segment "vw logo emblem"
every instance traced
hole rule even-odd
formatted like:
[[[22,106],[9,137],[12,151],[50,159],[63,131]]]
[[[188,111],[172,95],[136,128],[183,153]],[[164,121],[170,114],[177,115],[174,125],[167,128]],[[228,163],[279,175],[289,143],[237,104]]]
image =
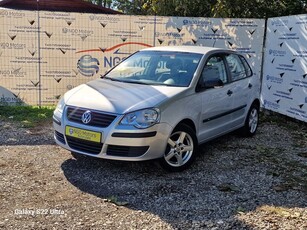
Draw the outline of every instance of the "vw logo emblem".
[[[92,117],[91,112],[92,111],[87,110],[87,111],[83,113],[82,117],[82,121],[84,124],[88,124],[91,120]]]

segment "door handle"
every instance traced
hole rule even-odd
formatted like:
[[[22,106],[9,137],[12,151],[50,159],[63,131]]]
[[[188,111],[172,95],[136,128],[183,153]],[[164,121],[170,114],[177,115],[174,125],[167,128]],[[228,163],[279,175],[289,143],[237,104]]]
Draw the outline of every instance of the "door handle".
[[[229,90],[227,92],[228,97],[229,95],[230,97],[233,93],[233,91]]]
[[[250,88],[251,89],[253,85],[250,83],[248,84],[248,88]]]

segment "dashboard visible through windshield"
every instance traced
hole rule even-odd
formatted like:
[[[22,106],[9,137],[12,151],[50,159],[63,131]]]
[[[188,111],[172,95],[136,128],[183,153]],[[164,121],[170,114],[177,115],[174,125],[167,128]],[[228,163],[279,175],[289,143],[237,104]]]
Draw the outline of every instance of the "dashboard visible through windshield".
[[[183,52],[157,51],[139,51],[126,59],[106,74],[103,78],[116,81],[140,84],[174,86],[185,87],[189,86],[195,71],[200,61],[202,54]]]

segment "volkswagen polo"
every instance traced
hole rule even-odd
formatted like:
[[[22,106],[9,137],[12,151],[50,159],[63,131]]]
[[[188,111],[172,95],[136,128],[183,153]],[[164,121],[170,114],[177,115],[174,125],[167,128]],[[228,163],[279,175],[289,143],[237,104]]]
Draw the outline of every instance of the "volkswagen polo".
[[[215,138],[238,129],[244,136],[251,136],[255,134],[258,126],[260,83],[259,76],[253,72],[246,59],[241,55],[231,50],[205,47],[185,46],[176,46],[172,47],[157,47],[140,50],[124,60],[100,78],[81,85],[67,92],[58,103],[53,115],[54,137],[57,144],[70,151],[77,158],[80,154],[106,159],[130,161],[138,161],[158,159],[162,167],[169,171],[182,171],[191,165],[197,153],[197,146]]]

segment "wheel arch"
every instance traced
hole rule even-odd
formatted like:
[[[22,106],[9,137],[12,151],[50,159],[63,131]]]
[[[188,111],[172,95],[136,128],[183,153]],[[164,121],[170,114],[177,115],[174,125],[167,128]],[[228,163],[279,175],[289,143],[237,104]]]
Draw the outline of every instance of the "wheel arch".
[[[174,127],[174,131],[179,125],[185,125],[189,127],[193,130],[196,137],[198,143],[198,141],[196,133],[197,132],[195,123],[193,122],[194,121],[188,118],[187,118],[182,120]]]
[[[257,97],[257,99],[255,99],[251,105],[252,107],[252,105],[256,105],[258,108],[259,110],[260,108],[260,101]]]
[[[186,118],[186,119],[183,120],[178,123],[175,128],[179,125],[182,124],[186,125],[193,129],[193,130],[196,134],[196,127],[194,123],[191,119]]]

